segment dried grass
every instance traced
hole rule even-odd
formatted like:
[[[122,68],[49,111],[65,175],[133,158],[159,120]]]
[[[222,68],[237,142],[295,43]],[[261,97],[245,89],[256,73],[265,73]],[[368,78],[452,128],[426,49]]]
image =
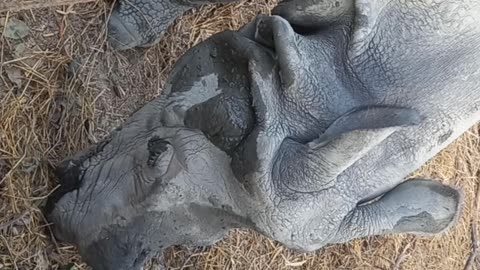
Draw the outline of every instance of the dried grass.
[[[35,8],[42,8],[63,5],[68,5],[81,3],[92,2],[96,0],[17,0],[13,1],[9,0],[0,0],[0,12],[15,11],[25,10]]]
[[[252,0],[218,7],[209,6],[187,15],[176,23],[162,42],[153,48],[141,52],[113,53],[105,45],[105,22],[110,8],[102,2],[0,15],[4,19],[14,16],[25,21],[33,31],[26,40],[14,41],[2,37],[0,45],[0,260],[0,269],[74,269],[65,265],[72,263],[79,269],[88,269],[80,260],[75,249],[55,242],[40,210],[47,196],[55,187],[51,167],[63,158],[99,140],[137,108],[157,95],[161,90],[171,67],[186,49],[215,33],[227,29],[236,29],[260,12],[267,13],[274,3],[268,0]],[[459,224],[446,234],[432,238],[425,238],[409,236],[373,237],[348,244],[328,247],[314,253],[298,254],[253,232],[240,230],[232,232],[226,239],[212,247],[190,249],[178,247],[170,249],[164,254],[170,269],[411,269],[463,269],[472,249],[472,224],[479,222],[474,197],[479,184],[480,158],[480,127],[475,127],[419,171],[415,175],[440,179],[444,182],[463,188],[466,196],[465,209]],[[12,70],[23,76],[20,85],[11,81],[8,75]],[[26,49],[22,56],[14,55],[19,43],[25,44]],[[478,259],[470,268],[480,270]],[[158,269],[154,259],[149,269]]]

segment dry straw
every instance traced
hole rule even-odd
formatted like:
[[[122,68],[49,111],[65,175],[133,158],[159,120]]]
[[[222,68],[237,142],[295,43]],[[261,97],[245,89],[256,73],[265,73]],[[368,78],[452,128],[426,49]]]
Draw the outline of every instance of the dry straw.
[[[35,8],[39,8],[56,6],[74,4],[92,2],[96,0],[0,0],[0,12],[25,10]]]

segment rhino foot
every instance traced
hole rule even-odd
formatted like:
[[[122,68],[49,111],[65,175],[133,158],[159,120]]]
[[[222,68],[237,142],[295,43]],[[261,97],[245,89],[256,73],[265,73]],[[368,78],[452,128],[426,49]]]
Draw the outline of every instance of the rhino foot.
[[[432,235],[444,232],[453,224],[457,221],[461,211],[461,207],[463,200],[463,194],[458,190],[452,187],[433,181],[421,179],[414,179],[403,183],[394,188],[379,199],[357,206],[344,220],[342,225],[337,234],[336,242],[340,243],[362,237],[374,235],[407,233],[425,236]]]
[[[179,16],[189,9],[189,7],[169,0],[120,0],[115,6],[108,23],[108,31],[109,41],[112,47],[117,50],[124,50],[136,47],[147,47],[153,45],[159,41],[170,24]]]

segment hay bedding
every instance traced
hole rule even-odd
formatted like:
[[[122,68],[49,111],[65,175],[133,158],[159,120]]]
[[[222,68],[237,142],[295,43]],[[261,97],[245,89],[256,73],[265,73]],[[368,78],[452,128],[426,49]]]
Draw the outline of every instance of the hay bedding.
[[[135,110],[160,93],[172,65],[185,50],[215,33],[227,29],[236,29],[259,13],[267,13],[274,4],[271,0],[251,0],[219,7],[209,6],[187,15],[175,24],[161,43],[147,50],[124,53],[113,53],[105,43],[105,22],[111,6],[103,2],[32,10],[15,13],[0,13],[1,26],[13,18],[25,22],[30,30],[28,36],[17,39],[8,38],[3,26],[0,45],[0,269],[88,269],[81,261],[74,248],[55,242],[40,210],[55,185],[50,168],[63,158],[101,139]],[[480,127],[475,127],[416,174],[420,176],[437,178],[463,188],[466,197],[465,210],[459,225],[444,235],[433,238],[423,238],[410,236],[374,237],[344,245],[331,246],[315,253],[299,254],[288,250],[280,245],[253,232],[240,230],[232,232],[226,239],[212,247],[187,249],[183,247],[171,248],[164,255],[169,269],[443,269],[448,270],[463,269],[472,250],[472,224],[479,222],[475,200],[480,174]],[[158,269],[158,259],[153,259],[147,269]],[[480,262],[474,259],[470,269],[480,270]]]

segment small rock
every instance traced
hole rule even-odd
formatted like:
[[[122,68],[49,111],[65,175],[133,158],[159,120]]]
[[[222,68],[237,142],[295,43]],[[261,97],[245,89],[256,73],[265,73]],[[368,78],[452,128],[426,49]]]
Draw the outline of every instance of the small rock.
[[[0,160],[0,172],[3,168],[4,169],[6,170],[7,166],[7,162],[5,160],[1,159]],[[0,140],[3,136],[2,137],[0,133]]]
[[[37,158],[29,158],[31,159],[24,160],[22,164],[22,171],[29,174],[33,173],[39,167],[40,163],[39,159]]]
[[[73,77],[76,77],[80,72],[83,67],[83,61],[79,58],[74,58],[70,64],[69,63],[68,70],[68,74]]]
[[[27,47],[24,43],[19,43],[21,44],[16,45],[14,49],[14,55],[16,58],[20,58],[24,56],[26,51]]]
[[[60,267],[61,270],[76,270],[78,269],[75,265],[74,263],[69,263],[71,264],[65,265]]]
[[[35,258],[36,264],[36,268],[34,269],[43,270],[48,270],[49,268],[49,264],[47,259],[46,258],[45,254],[41,251],[40,250],[37,254],[37,255]]]
[[[22,21],[14,18],[10,18],[7,22],[7,23],[4,27],[4,36],[8,38],[16,40],[21,39],[22,39],[28,36],[30,31],[29,27]],[[5,22],[5,18],[1,18],[0,21]]]
[[[50,114],[50,121],[55,127],[59,128],[62,124],[68,109],[68,102],[64,97],[58,96],[55,100],[54,106],[52,106],[52,110]]]
[[[5,70],[7,74],[8,79],[13,83],[20,89],[22,87],[23,83],[24,76],[23,76],[22,72],[19,68],[13,67],[6,67]]]
[[[41,64],[42,60],[35,56],[35,52],[40,50],[41,49],[37,45],[29,46],[25,43],[19,43],[14,47],[14,51],[13,54],[16,60],[22,58],[21,61],[24,65],[32,68],[37,65],[37,66]]]

